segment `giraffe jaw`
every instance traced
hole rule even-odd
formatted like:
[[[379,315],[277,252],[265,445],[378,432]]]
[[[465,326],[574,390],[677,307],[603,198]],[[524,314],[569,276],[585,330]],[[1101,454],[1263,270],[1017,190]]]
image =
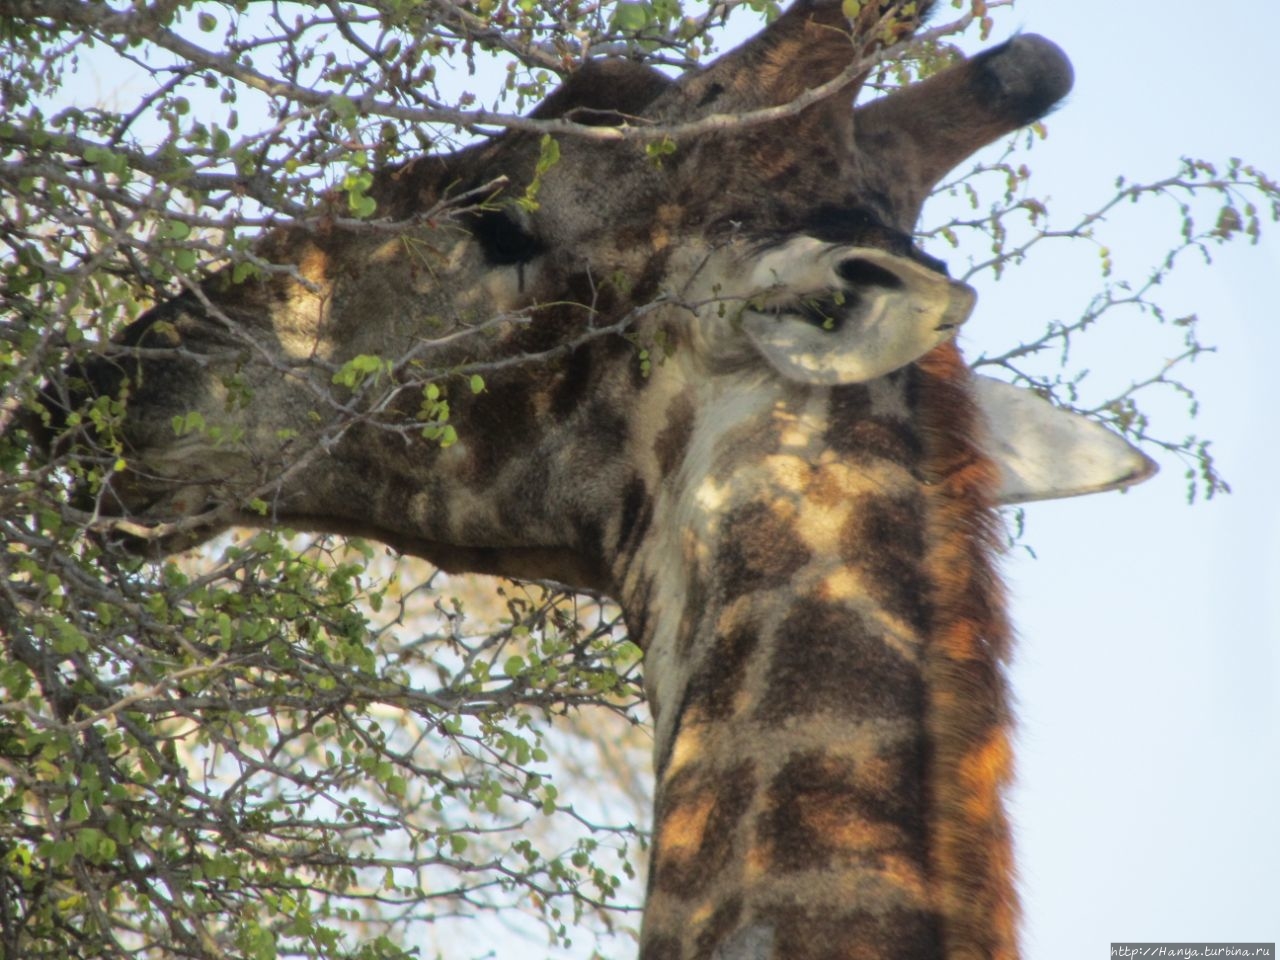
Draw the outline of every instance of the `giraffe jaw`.
[[[113,477],[95,500],[92,527],[103,541],[129,554],[155,559],[191,549],[207,541],[232,525],[253,523],[251,516],[216,494],[213,486],[201,484],[162,485],[154,480],[142,480],[130,470]]]

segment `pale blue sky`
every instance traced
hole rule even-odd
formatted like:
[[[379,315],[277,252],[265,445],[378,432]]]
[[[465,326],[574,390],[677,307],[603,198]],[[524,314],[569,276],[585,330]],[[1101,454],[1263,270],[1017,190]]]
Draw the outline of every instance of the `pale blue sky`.
[[[1269,360],[1280,355],[1280,309],[1270,285],[1280,276],[1280,224],[1266,223],[1261,247],[1234,245],[1217,253],[1212,270],[1190,269],[1172,285],[1168,301],[1201,317],[1204,339],[1220,349],[1197,362],[1189,377],[1204,406],[1195,423],[1170,430],[1207,436],[1235,493],[1188,508],[1181,468],[1167,461],[1161,476],[1134,491],[1029,507],[1029,537],[1039,559],[1012,558],[1006,566],[1013,614],[1021,636],[1014,678],[1020,717],[1020,784],[1013,797],[1026,917],[1027,960],[1106,958],[1111,940],[1280,940],[1280,829],[1276,814],[1280,775],[1280,517],[1275,494],[1280,467]],[[1077,85],[1032,158],[1040,181],[1065,210],[1097,205],[1120,172],[1133,181],[1168,176],[1182,154],[1218,161],[1239,155],[1280,176],[1280,139],[1275,120],[1275,39],[1280,33],[1280,7],[1259,1],[1220,8],[1196,2],[1025,0],[998,21],[1000,37],[1015,29],[1045,34],[1065,47],[1076,67]],[[1090,277],[1043,265],[1007,293],[985,288],[968,335],[976,346],[987,339],[983,327],[1039,330],[1048,319],[1073,317]],[[1111,241],[1119,271],[1136,275],[1168,246],[1168,217],[1117,216]],[[1112,340],[1099,372],[1153,359],[1149,324],[1142,323],[1128,339]]]

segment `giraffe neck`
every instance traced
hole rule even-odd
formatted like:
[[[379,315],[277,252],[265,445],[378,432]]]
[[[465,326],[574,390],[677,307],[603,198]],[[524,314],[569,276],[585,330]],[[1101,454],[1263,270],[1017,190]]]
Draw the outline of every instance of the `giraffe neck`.
[[[690,423],[681,462],[654,507],[680,519],[643,543],[620,578],[625,609],[655,611],[633,627],[646,648],[646,681],[657,721],[655,830],[642,958],[669,958],[1012,957],[1013,939],[1004,824],[999,805],[1005,714],[995,647],[1004,634],[986,565],[987,546],[981,497],[985,463],[929,406],[964,401],[963,390],[946,387],[963,370],[953,365],[830,392],[751,384],[688,408],[721,411],[726,421]],[[958,710],[953,694],[981,699]]]

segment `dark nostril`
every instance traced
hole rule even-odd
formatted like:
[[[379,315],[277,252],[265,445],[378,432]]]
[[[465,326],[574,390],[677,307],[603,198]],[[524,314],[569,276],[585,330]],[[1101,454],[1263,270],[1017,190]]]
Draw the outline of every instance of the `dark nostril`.
[[[840,277],[856,287],[865,287],[876,286],[888,289],[901,289],[904,285],[903,281],[893,272],[867,260],[854,258],[842,261],[836,269]]]

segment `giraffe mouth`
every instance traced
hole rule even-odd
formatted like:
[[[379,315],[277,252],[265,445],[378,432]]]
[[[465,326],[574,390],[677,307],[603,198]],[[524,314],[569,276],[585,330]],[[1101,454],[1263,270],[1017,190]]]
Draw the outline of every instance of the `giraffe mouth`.
[[[838,298],[831,296],[806,299],[798,303],[775,308],[772,312],[776,317],[793,316],[816,328],[833,333],[842,330],[851,314],[855,316],[859,305],[860,297],[855,293],[850,293]]]

